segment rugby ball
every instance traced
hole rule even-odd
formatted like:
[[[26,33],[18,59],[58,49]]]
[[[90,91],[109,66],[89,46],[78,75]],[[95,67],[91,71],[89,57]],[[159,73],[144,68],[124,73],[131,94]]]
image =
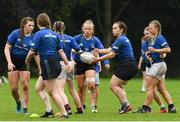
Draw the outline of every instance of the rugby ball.
[[[80,54],[80,60],[85,63],[90,64],[95,58],[94,54],[90,52],[84,52]]]

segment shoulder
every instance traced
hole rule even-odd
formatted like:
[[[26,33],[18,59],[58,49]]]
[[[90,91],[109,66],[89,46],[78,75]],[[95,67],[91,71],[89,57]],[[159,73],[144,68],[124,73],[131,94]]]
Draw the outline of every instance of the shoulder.
[[[79,38],[83,35],[82,34],[78,34],[73,37],[75,38]]]
[[[72,36],[65,34],[64,33],[64,37],[71,40],[74,38]]]
[[[158,35],[156,39],[161,40],[166,40],[164,36],[160,34],[161,35]]]
[[[16,29],[12,31],[10,35],[19,35],[20,33],[20,29]]]
[[[96,36],[94,36],[91,38],[98,42],[100,42],[100,39]]]

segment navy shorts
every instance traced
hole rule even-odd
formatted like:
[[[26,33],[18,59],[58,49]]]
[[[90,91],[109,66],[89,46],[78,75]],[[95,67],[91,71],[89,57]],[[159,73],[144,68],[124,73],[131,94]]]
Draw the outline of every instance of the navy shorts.
[[[137,68],[136,61],[134,60],[130,60],[128,61],[120,62],[118,66],[115,70],[114,75],[120,79],[125,80],[129,80],[137,73],[138,69]]]
[[[144,61],[142,61],[141,68],[142,71],[146,71],[146,62]]]
[[[22,58],[11,55],[11,58],[12,62],[15,66],[16,67],[12,70],[15,71],[17,70],[22,71],[30,71],[29,64],[28,66],[25,62],[26,57]]]
[[[81,63],[76,63],[75,68],[75,75],[80,75],[85,73],[85,71],[90,70],[95,70],[95,66],[97,66],[95,64],[91,64]]]
[[[61,65],[59,61],[60,60],[52,57],[47,58],[49,59],[41,60],[40,63],[42,71],[41,77],[42,75],[43,80],[50,80],[56,78],[60,75],[61,71]]]

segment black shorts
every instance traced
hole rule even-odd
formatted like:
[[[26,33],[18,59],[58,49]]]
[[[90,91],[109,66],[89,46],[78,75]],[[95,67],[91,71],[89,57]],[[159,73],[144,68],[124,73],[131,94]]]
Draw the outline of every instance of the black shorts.
[[[13,56],[12,54],[11,57],[12,62],[15,66],[16,67],[12,70],[15,71],[17,70],[22,71],[30,71],[29,64],[28,66],[25,62],[26,57],[22,58]]]
[[[125,80],[130,80],[137,72],[137,68],[136,61],[132,60],[129,61],[121,62],[120,62],[118,67],[116,69],[114,73],[114,75],[120,79]]]
[[[52,57],[47,58],[49,59],[41,60],[40,63],[42,71],[41,77],[42,75],[43,80],[48,80],[56,78],[60,75],[61,71],[61,67],[59,59],[54,58]]]
[[[77,63],[75,66],[75,75],[80,75],[85,73],[85,71],[90,70],[95,70],[95,66],[97,66],[95,64],[91,64],[81,63]]]
[[[145,61],[142,61],[141,68],[142,71],[146,71],[146,65]]]

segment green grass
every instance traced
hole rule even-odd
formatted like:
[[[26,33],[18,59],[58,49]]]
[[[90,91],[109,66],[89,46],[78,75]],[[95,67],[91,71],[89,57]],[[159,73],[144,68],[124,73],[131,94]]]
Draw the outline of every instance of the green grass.
[[[98,113],[91,113],[90,108],[89,98],[87,94],[86,100],[86,104],[87,108],[86,109],[82,115],[78,115],[72,114],[68,120],[69,121],[73,120],[74,121],[175,121],[180,120],[180,115],[179,113],[175,114],[170,114],[168,113],[164,114],[160,114],[158,105],[154,102],[153,103],[151,107],[152,107],[152,112],[147,114],[136,114],[129,112],[131,113],[121,115],[117,113],[118,111],[119,105],[118,100],[112,92],[110,91],[109,86],[109,78],[105,79],[101,79],[101,83],[99,87],[98,111]],[[0,88],[0,121],[53,121],[57,121],[60,119],[57,117],[45,119],[39,118],[30,118],[29,115],[17,114],[15,112],[15,103],[12,97],[10,92],[9,85],[7,84],[3,84]],[[132,79],[125,87],[128,99],[135,109],[141,105],[143,104],[145,95],[144,93],[140,93],[141,81],[140,79]],[[41,115],[44,111],[44,107],[40,99],[37,95],[34,90],[34,86],[36,81],[36,79],[31,79],[30,84],[30,91],[29,108],[29,112],[32,113],[36,113]],[[180,83],[178,80],[172,80],[168,79],[166,82],[166,85],[174,101],[174,103],[178,112],[179,112],[180,108],[180,97],[179,93]],[[73,109],[74,113],[76,109],[74,104],[72,101],[72,97],[67,93],[70,103]],[[53,102],[52,101],[54,111],[58,111],[57,107],[55,106]]]

